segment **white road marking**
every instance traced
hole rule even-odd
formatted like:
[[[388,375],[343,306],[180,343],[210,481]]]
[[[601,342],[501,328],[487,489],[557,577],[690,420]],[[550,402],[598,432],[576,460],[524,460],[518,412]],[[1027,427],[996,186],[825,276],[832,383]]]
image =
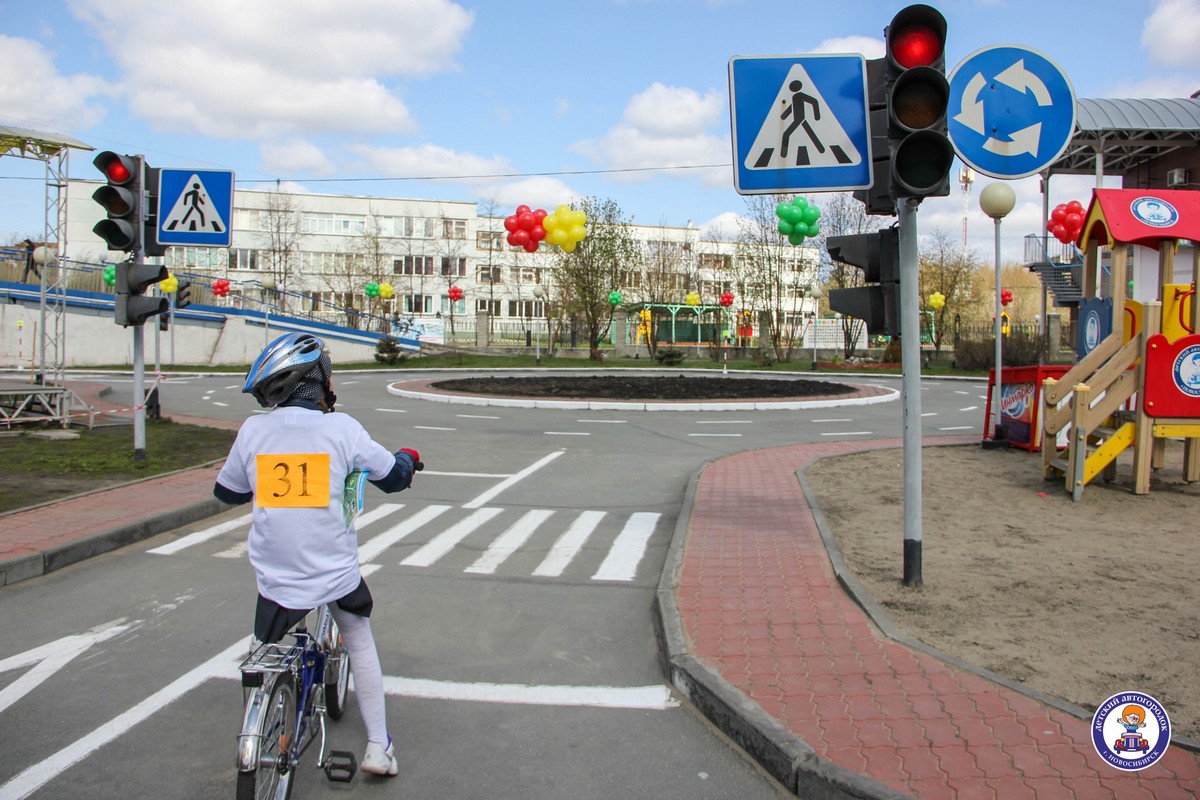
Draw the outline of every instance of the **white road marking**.
[[[359,564],[365,564],[372,560],[378,555],[427,523],[435,519],[451,507],[444,505],[431,505],[422,509],[397,525],[378,535],[373,537],[359,547]]]
[[[497,420],[501,418],[497,416],[485,415],[457,414],[456,415],[457,417],[471,419],[478,419]]]
[[[970,430],[975,430],[977,426],[956,426],[952,427],[939,427],[938,430],[941,431],[947,431]]]
[[[925,412],[920,415],[922,418],[936,416],[938,412]]]
[[[588,538],[607,513],[600,511],[584,511],[556,541],[544,560],[533,572],[533,576],[550,577],[559,577],[586,542]]]
[[[739,433],[688,433],[688,437],[733,437],[735,438],[743,436]]]
[[[527,512],[495,540],[476,562],[463,571],[470,573],[491,574],[522,546],[543,522],[554,514],[551,510],[535,509]]]
[[[969,392],[964,390],[955,390],[955,394],[965,395],[969,394]]]
[[[827,418],[825,419],[814,419],[810,422],[817,423],[840,423],[854,421],[850,418]]]
[[[407,409],[381,408],[377,408],[374,410],[380,412],[393,413],[408,413]]]
[[[446,427],[433,426],[413,425],[414,429],[422,430],[443,431],[456,431],[458,428]]]
[[[704,425],[705,424],[752,424],[753,420],[697,420],[696,424]]]
[[[616,424],[627,424],[626,420],[595,419],[594,419],[578,419],[575,421],[582,423]]]
[[[535,685],[485,683],[465,683],[384,676],[384,689],[387,694],[408,697],[476,702],[573,707],[620,708],[646,710],[666,710],[679,706],[667,686],[657,685],[634,687]]]
[[[187,535],[170,543],[145,551],[148,553],[162,555],[169,555],[203,542],[250,523],[252,514],[246,514],[237,518]]]
[[[635,578],[637,567],[644,555],[649,540],[655,530],[660,514],[651,512],[639,512],[631,515],[597,572],[592,576],[592,580],[631,581]]]
[[[446,477],[494,478],[507,478],[512,477],[512,473],[483,473],[461,472],[447,472],[430,470],[426,469],[420,473],[421,477],[435,476]]]
[[[960,408],[959,411],[962,412],[967,412],[974,411],[978,410],[979,406],[967,406],[969,407]]]
[[[820,434],[823,436],[847,436],[872,435],[872,431],[847,431],[845,432],[824,432]]]
[[[231,559],[239,559],[245,557],[248,552],[248,541],[243,541],[225,550],[212,554],[216,557]]]
[[[229,390],[239,389],[243,388],[242,386],[238,385],[234,384],[236,385],[232,385],[224,387],[224,389]]]
[[[213,401],[214,406],[224,407],[228,407],[229,404],[227,403],[217,401]]]
[[[97,626],[84,634],[70,635],[30,650],[0,660],[0,673],[31,665],[35,666],[0,691],[0,711],[4,710],[46,680],[81,653],[96,644],[118,635],[131,628],[133,624],[122,624],[122,619]]]
[[[438,535],[400,562],[401,566],[429,567],[449,552],[464,539],[489,520],[502,512],[503,509],[492,507],[478,509],[465,519],[456,523]]]
[[[470,509],[479,508],[506,489],[524,479],[563,454],[565,450],[560,450],[549,454],[533,464],[517,473],[510,476],[505,480],[468,502],[464,507]]]
[[[573,436],[591,436],[590,432],[571,432],[549,431],[545,431],[544,435]]]

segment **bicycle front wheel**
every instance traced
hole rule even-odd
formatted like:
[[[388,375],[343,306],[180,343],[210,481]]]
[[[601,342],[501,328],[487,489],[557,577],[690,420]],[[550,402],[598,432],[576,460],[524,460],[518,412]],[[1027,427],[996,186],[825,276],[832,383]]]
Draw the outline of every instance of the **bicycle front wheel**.
[[[296,728],[296,702],[295,689],[285,673],[277,678],[272,689],[263,723],[258,763],[254,770],[238,772],[236,800],[289,800],[294,770],[280,768],[287,764],[288,755],[287,749]]]
[[[345,713],[348,690],[350,666],[350,658],[337,625],[333,623],[331,633],[331,637],[333,644],[333,651],[329,655],[337,659],[337,668],[332,682],[325,682],[325,697],[327,713],[332,720],[339,720]]]

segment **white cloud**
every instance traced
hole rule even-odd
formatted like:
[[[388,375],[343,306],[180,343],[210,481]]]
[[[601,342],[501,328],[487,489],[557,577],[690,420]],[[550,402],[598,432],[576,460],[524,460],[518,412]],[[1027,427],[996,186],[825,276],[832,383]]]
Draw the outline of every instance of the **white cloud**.
[[[885,55],[884,41],[882,37],[871,37],[857,35],[853,36],[833,38],[822,41],[814,48],[806,52],[822,54],[843,53],[859,53],[870,59],[879,58]]]
[[[473,22],[474,15],[448,0],[347,0],[334,4],[317,0],[293,0],[287,3],[246,3],[239,0],[175,0],[146,13],[142,0],[73,0],[72,9],[104,43],[123,71],[133,113],[145,117],[155,129],[228,137],[259,138],[298,132],[352,132],[411,131],[416,128],[405,105],[383,81],[389,78],[418,76],[452,69],[463,38]]]
[[[532,208],[541,208],[551,212],[560,204],[570,204],[579,198],[579,194],[557,178],[542,176],[508,182],[484,182],[476,185],[475,189],[481,198],[495,201],[497,205],[495,212],[498,216],[506,216],[513,213],[518,205],[528,205]]]
[[[616,125],[601,139],[576,142],[569,149],[587,156],[607,169],[628,170],[726,163],[730,157],[729,137],[713,135],[705,130],[724,121],[727,108],[724,96],[715,90],[703,95],[691,88],[671,87],[656,83],[631,99],[624,112],[624,121]],[[655,175],[695,178],[695,172],[684,170],[675,172],[651,173],[634,173],[610,176],[619,180],[647,180]],[[719,180],[706,170],[703,179]],[[721,172],[720,180],[727,180],[726,170]]]
[[[311,142],[301,139],[289,139],[284,141],[264,143],[260,146],[260,153],[263,169],[269,173],[281,175],[292,174],[303,174],[313,176],[327,176],[335,174],[333,166],[322,150]]]
[[[1196,47],[1200,39],[1200,0],[1160,0],[1144,24],[1141,42],[1149,55],[1151,63],[1167,67],[1193,68],[1200,67],[1200,47]],[[1196,86],[1190,91],[1196,91],[1200,86]]]
[[[413,146],[393,148],[358,145],[348,148],[349,152],[357,156],[360,162],[353,169],[367,174],[394,177],[429,178],[443,178],[473,177],[481,181],[484,177],[515,172],[504,157],[485,157],[467,153],[460,153],[431,143]]]
[[[115,88],[99,77],[87,75],[60,75],[55,69],[53,55],[40,44],[32,40],[0,35],[0,73],[10,77],[0,83],[0,118],[15,126],[57,132],[84,130],[100,122],[105,115],[105,107],[97,102],[98,97],[115,92]]]
[[[1187,98],[1200,89],[1200,76],[1165,75],[1134,82],[1120,82],[1106,92],[1106,96],[1113,98]]]

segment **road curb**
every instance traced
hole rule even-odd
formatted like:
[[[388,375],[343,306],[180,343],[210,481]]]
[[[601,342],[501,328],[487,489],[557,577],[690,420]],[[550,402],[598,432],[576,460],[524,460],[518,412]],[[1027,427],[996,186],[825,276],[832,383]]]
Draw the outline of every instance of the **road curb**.
[[[653,617],[660,658],[660,666],[672,687],[682,694],[695,708],[794,795],[823,800],[899,800],[910,796],[823,759],[799,737],[789,731],[754,702],[691,653],[675,598],[698,482],[704,471],[715,462],[709,461],[690,478],[655,596]]]

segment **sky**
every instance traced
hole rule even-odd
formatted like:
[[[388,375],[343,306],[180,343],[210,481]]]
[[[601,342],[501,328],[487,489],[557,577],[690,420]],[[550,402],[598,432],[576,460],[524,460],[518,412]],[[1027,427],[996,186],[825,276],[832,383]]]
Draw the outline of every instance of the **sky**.
[[[293,191],[477,202],[503,217],[522,204],[549,209],[583,196],[611,199],[637,224],[684,226],[731,233],[747,202],[733,188],[728,64],[730,57],[833,53],[883,56],[883,30],[904,2],[785,2],[774,0],[492,0],[170,0],[1,0],[0,124],[65,134],[102,150],[144,154],[152,167],[235,170],[239,188],[279,187]],[[1200,87],[1200,0],[949,0],[934,4],[947,20],[946,71],[980,48],[1006,43],[1038,50],[1059,65],[1079,98],[1188,97]],[[45,168],[39,160],[0,158],[0,241],[16,241],[43,229]],[[950,197],[925,200],[918,215],[921,235],[941,232],[960,242],[966,216],[969,248],[988,257],[994,250],[994,223],[979,210],[979,193],[992,179],[980,175],[964,196],[954,164]],[[1036,177],[1012,181],[1018,204],[1001,226],[1004,259],[1020,260],[1024,235],[1042,230],[1042,202]],[[1087,199],[1095,178],[1054,177],[1049,205]],[[69,161],[71,178],[98,178],[90,152],[76,152]],[[804,192],[820,206],[823,195]]]

